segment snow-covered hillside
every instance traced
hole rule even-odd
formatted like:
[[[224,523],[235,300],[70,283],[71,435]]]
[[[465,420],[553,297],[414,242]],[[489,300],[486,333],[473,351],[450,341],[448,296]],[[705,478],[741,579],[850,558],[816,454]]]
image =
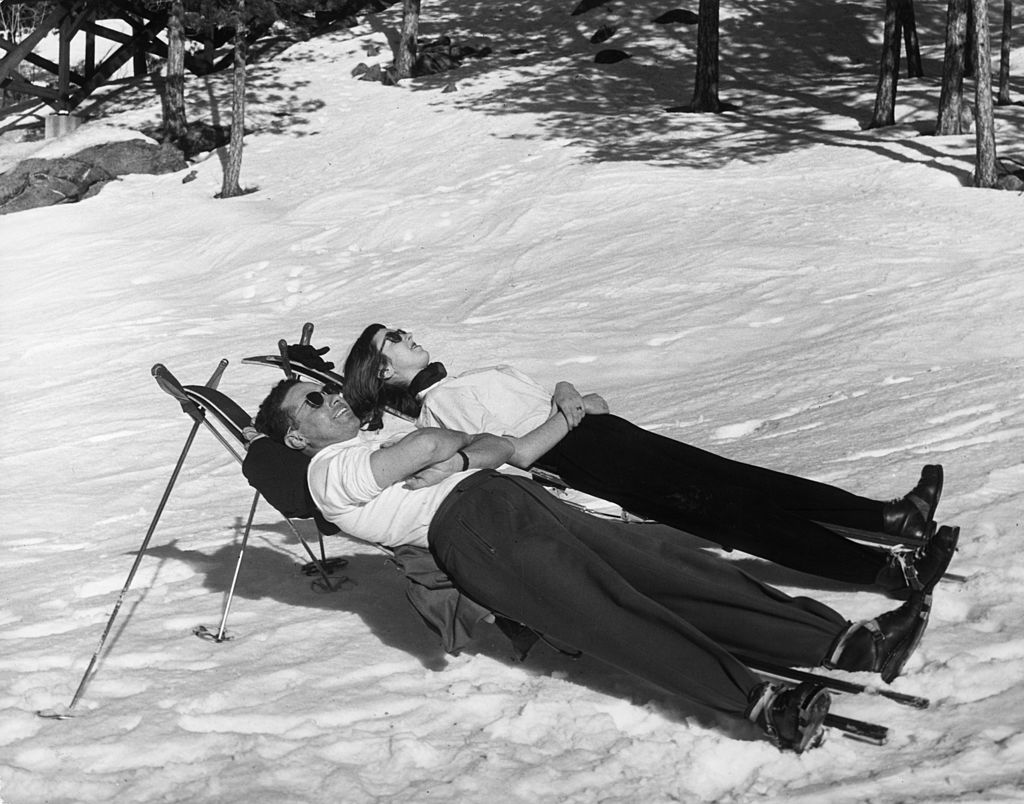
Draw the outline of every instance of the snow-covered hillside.
[[[921,136],[934,122],[945,2],[917,3],[928,79],[901,82],[897,127],[863,132],[875,89],[881,11],[861,4],[723,2],[723,97],[741,108],[717,117],[665,113],[691,98],[694,29],[651,24],[664,7],[648,0],[570,16],[566,8],[445,2],[424,4],[423,36],[449,33],[494,51],[456,72],[389,88],[349,77],[359,62],[374,63],[398,12],[303,43],[254,68],[242,181],[259,192],[220,202],[221,159],[216,155],[178,175],[125,177],[86,202],[0,217],[3,436],[0,556],[0,799],[7,804],[82,802],[323,802],[1009,801],[1024,798],[1024,565],[1020,556],[1024,478],[1024,197],[970,188],[972,138]],[[306,559],[278,514],[260,506],[224,645],[195,639],[192,627],[217,624],[252,495],[231,458],[207,432],[200,432],[75,719],[41,720],[35,711],[66,705],[87,666],[191,424],[149,374],[162,361],[185,383],[203,383],[223,356],[229,358],[221,388],[252,410],[277,376],[240,360],[296,338],[306,320],[337,362],[367,322],[401,324],[454,371],[506,361],[547,384],[563,378],[606,396],[614,410],[651,429],[736,458],[826,480],[881,499],[908,492],[923,463],[944,463],[947,480],[939,518],[963,529],[954,569],[968,580],[940,585],[930,628],[895,689],[932,698],[931,709],[916,711],[873,697],[836,697],[834,711],[891,726],[891,743],[880,749],[835,736],[805,756],[783,754],[748,731],[587,659],[573,661],[541,647],[519,666],[499,634],[448,658],[405,602],[401,578],[376,549],[338,538],[328,548],[351,559],[343,591],[319,595],[297,569]],[[782,587],[819,597],[852,617],[874,616],[886,600],[734,554],[745,568]],[[141,86],[87,105],[86,141],[103,125],[138,131],[157,122],[160,104]],[[190,81],[190,115],[227,119],[228,76]],[[997,109],[1000,154],[1023,160],[1024,105]],[[600,47],[621,47],[634,57],[607,67],[592,63]],[[606,21],[619,32],[599,47],[587,39]],[[23,158],[42,144],[0,145]]]

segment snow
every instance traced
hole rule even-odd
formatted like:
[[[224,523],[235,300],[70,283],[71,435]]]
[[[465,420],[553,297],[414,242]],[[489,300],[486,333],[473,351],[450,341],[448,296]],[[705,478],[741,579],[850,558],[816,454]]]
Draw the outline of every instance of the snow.
[[[746,0],[723,2],[723,98],[741,109],[718,117],[664,112],[690,100],[694,30],[650,24],[667,7],[646,1],[613,9],[620,32],[598,47],[587,39],[612,13],[442,2],[424,6],[423,36],[450,33],[496,52],[453,73],[385,87],[349,77],[358,62],[373,63],[398,12],[299,44],[253,67],[242,182],[259,192],[219,201],[222,153],[171,176],[127,176],[88,201],[1,217],[3,437],[0,558],[0,799],[4,802],[343,802],[1024,801],[1024,567],[1018,559],[1024,492],[1024,225],[1021,194],[970,189],[973,138],[920,136],[935,120],[944,3],[917,4],[928,79],[901,82],[896,128],[868,132],[880,27],[875,7],[814,2],[785,12]],[[93,653],[185,441],[190,422],[148,374],[161,361],[184,383],[202,383],[228,357],[221,388],[252,411],[277,377],[240,360],[296,339],[306,320],[337,362],[367,322],[403,325],[454,371],[505,362],[551,385],[563,378],[606,396],[613,410],[656,431],[736,458],[822,479],[879,499],[908,492],[923,463],[943,462],[947,479],[939,519],[963,528],[953,569],[967,581],[940,584],[929,631],[894,689],[931,698],[932,708],[916,711],[873,696],[837,697],[834,712],[890,725],[890,743],[879,749],[832,735],[823,747],[800,756],[780,753],[752,731],[585,658],[573,661],[542,646],[520,665],[497,634],[449,658],[405,603],[401,578],[377,550],[339,537],[327,551],[350,558],[342,591],[321,595],[297,569],[307,558],[277,513],[260,505],[227,628],[234,639],[218,644],[191,636],[198,623],[216,630],[252,497],[233,460],[205,430],[198,434],[74,719],[43,720],[35,712],[67,706]],[[121,87],[82,109],[91,122],[71,136],[87,143],[155,125],[160,106],[142,85]],[[786,589],[819,597],[856,620],[892,607],[887,599],[733,554],[745,568]],[[227,118],[230,76],[189,80],[191,118]],[[1024,106],[997,107],[1000,156],[1021,161]],[[0,144],[0,163],[65,148],[71,140]],[[623,47],[634,58],[607,67],[591,62],[600,47]]]

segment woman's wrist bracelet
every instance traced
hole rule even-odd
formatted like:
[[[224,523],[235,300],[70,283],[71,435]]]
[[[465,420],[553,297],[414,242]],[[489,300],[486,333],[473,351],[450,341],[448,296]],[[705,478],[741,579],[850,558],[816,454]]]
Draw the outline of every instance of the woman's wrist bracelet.
[[[470,461],[468,456],[462,449],[458,449],[456,454],[462,457],[462,467],[461,471],[465,471],[469,469]]]

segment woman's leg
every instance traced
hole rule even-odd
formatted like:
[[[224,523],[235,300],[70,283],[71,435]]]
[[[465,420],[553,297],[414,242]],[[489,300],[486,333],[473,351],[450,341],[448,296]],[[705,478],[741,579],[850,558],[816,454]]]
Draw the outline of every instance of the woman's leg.
[[[868,530],[881,530],[884,503],[857,495],[824,483],[732,460],[646,430],[614,415],[590,415],[539,462],[549,459],[557,465],[560,474],[604,484],[610,491],[620,487],[625,493],[642,485],[661,495],[681,486],[707,485],[745,488],[759,495],[775,507],[813,520]]]
[[[881,515],[881,504],[811,481],[740,464],[651,433],[614,416],[589,416],[541,461],[550,466],[573,488],[613,501],[634,514],[650,518],[729,548],[743,551],[807,573],[862,585],[872,585],[888,561],[888,551],[868,547],[843,537],[816,522],[779,504],[780,498],[810,498],[832,505],[843,505],[848,526],[863,526]],[[785,493],[766,493],[765,488],[777,492],[785,486]]]

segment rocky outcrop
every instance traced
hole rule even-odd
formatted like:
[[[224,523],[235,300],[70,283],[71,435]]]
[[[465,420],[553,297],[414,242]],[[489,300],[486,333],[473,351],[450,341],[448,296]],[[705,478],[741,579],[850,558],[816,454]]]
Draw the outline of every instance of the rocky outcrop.
[[[0,176],[0,215],[38,207],[78,201],[96,194],[108,182],[122,175],[137,173],[161,174],[178,171],[188,166],[179,149],[168,146],[162,146],[139,139],[129,139],[88,147],[70,156],[47,159],[33,158],[24,160]]]

